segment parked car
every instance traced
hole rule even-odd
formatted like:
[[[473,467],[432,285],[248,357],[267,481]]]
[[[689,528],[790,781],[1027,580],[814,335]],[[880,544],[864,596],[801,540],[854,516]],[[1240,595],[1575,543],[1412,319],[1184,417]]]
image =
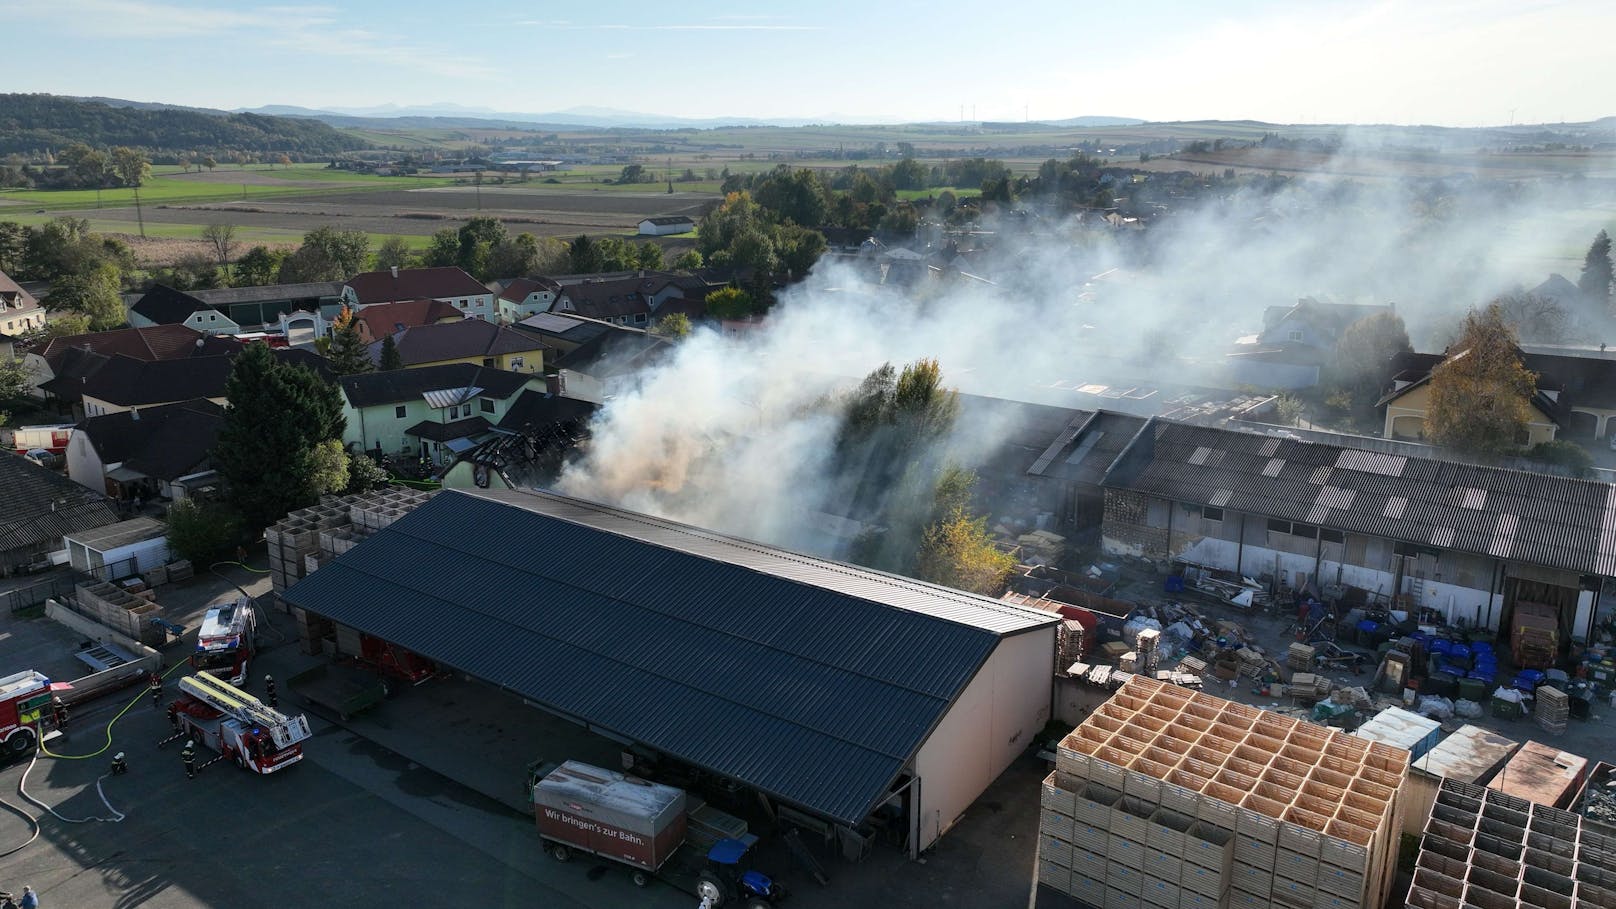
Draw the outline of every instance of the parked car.
[[[34,448],[21,455],[26,459],[40,466],[50,469],[59,469],[65,462],[64,456],[44,448]]]

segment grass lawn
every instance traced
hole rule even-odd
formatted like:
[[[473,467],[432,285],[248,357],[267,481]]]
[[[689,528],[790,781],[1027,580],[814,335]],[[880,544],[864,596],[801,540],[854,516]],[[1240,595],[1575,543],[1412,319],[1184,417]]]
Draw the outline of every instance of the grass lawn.
[[[183,176],[166,167],[167,173],[156,173],[140,191],[141,204],[166,204],[297,196],[415,188],[450,184],[446,177],[381,177],[329,170],[320,165],[303,165],[286,168],[255,167],[242,171],[243,182]],[[0,219],[10,218],[11,213],[23,208],[66,209],[95,207],[120,208],[134,206],[134,189],[118,188],[97,190],[0,190]],[[314,187],[298,185],[307,182],[325,183],[330,186]]]

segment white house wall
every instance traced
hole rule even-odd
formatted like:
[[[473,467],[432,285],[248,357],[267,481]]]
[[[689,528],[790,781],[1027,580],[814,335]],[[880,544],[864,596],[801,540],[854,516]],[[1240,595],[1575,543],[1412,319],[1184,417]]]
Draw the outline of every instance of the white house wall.
[[[1054,628],[1050,626],[1002,639],[973,680],[919,750],[913,766],[919,789],[917,809],[918,831],[910,846],[913,852],[926,849],[957,822],[965,811],[1029,744],[1050,717],[1054,663]]]
[[[106,494],[105,474],[110,468],[104,464],[86,432],[78,431],[71,435],[65,456],[68,475],[73,481],[98,493]]]

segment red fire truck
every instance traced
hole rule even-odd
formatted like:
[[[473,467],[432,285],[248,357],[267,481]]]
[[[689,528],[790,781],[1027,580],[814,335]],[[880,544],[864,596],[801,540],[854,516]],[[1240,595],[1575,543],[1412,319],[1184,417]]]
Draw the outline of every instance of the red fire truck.
[[[189,737],[254,773],[268,775],[302,760],[301,742],[312,735],[306,718],[301,715],[289,716],[265,705],[255,697],[211,675],[201,673],[180,679],[181,696],[170,707],[180,725],[180,734],[176,738]]]
[[[0,679],[0,745],[8,754],[19,755],[29,753],[37,744],[41,727],[54,727],[55,719],[51,710],[51,682],[45,675],[33,670],[25,670]]]
[[[231,595],[210,605],[206,612],[200,629],[196,647],[190,658],[190,665],[199,672],[219,677],[239,686],[246,682],[249,662],[255,651],[256,616],[250,601],[245,596]]]

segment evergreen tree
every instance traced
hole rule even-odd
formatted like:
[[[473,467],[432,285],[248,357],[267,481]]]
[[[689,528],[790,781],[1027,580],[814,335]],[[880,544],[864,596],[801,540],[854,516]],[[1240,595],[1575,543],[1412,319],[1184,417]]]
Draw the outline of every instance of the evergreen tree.
[[[227,404],[223,422],[212,454],[229,489],[231,504],[242,517],[244,530],[253,536],[294,509],[314,504],[320,496],[314,480],[314,449],[322,442],[340,438],[344,427],[339,391],[310,370],[281,363],[265,344],[250,344],[236,359],[226,385]]]
[[[1613,264],[1611,252],[1611,241],[1606,230],[1601,230],[1589,248],[1578,283],[1579,288],[1590,303],[1602,311],[1610,307],[1613,282]]]
[[[379,370],[387,371],[405,368],[399,351],[392,335],[388,335],[383,338],[380,350],[380,358]]]
[[[355,314],[350,307],[345,307],[333,321],[332,337],[328,355],[332,370],[340,376],[369,372],[374,368],[367,349],[359,334]]]

